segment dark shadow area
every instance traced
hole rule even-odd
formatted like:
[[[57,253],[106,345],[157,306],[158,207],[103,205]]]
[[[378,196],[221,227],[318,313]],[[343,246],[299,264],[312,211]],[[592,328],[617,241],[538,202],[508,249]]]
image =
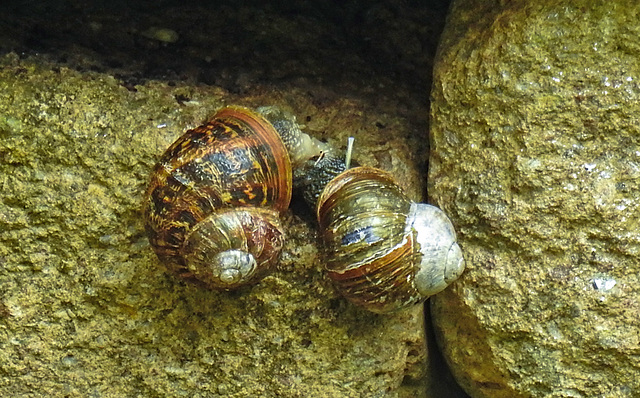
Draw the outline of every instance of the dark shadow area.
[[[425,306],[425,322],[426,338],[429,355],[428,358],[428,378],[427,382],[429,386],[428,390],[435,396],[445,398],[470,398],[462,388],[458,386],[450,369],[438,346],[433,328],[433,324],[431,316],[430,304],[428,300]]]
[[[207,2],[167,0],[163,1],[8,1],[0,5],[0,53],[15,52],[22,56],[39,56],[78,70],[91,70],[112,74],[132,86],[150,79],[217,85],[233,92],[241,92],[254,84],[296,84],[305,83],[356,96],[384,94],[395,98],[411,107],[414,102],[425,108],[431,83],[432,62],[448,6],[448,1],[401,2],[395,1],[292,1],[269,4],[259,1],[225,1]]]

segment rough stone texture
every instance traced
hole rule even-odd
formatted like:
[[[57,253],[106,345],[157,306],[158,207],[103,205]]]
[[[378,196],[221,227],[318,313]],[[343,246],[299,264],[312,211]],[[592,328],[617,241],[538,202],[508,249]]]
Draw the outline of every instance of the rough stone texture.
[[[403,133],[409,129],[405,119],[379,114],[355,100],[336,99],[319,106],[312,104],[305,90],[281,92],[256,87],[250,96],[237,97],[221,89],[149,82],[130,91],[112,76],[37,65],[8,54],[0,62],[0,243],[0,396],[50,397],[220,397],[424,397],[426,348],[421,307],[389,316],[379,316],[354,307],[338,296],[322,272],[311,213],[299,200],[285,217],[289,238],[279,271],[253,287],[233,293],[207,291],[185,283],[163,272],[144,235],[139,206],[151,167],[160,154],[187,127],[195,125],[226,102],[254,106],[267,103],[289,107],[306,122],[308,132],[321,137],[331,123],[342,128],[326,138],[338,146],[350,132],[360,138],[359,154],[366,162],[392,169],[416,189],[409,190],[416,199],[421,187],[418,167],[401,154],[410,154]],[[388,164],[375,153],[384,151],[395,154]],[[379,133],[387,128],[398,134],[382,139]]]
[[[1,63],[0,132],[0,256],[0,329],[5,336],[2,369],[20,369],[0,372],[0,395],[46,396],[243,396],[252,392],[264,396],[391,396],[464,397],[432,346],[432,333],[426,334],[430,353],[425,370],[421,313],[397,315],[391,320],[368,316],[343,303],[321,273],[312,217],[302,202],[295,199],[285,221],[290,238],[280,272],[249,291],[228,295],[197,292],[161,272],[141,232],[139,202],[151,165],[177,135],[202,121],[224,103],[258,104],[275,103],[289,107],[314,135],[342,147],[348,135],[356,135],[356,160],[392,171],[415,200],[423,196],[428,145],[425,139],[431,64],[449,0],[417,2],[350,0],[343,2],[276,2],[222,0],[208,3],[167,0],[88,2],[81,0],[51,0],[44,2],[0,1],[0,55],[12,54]],[[248,337],[238,344],[237,333]],[[273,308],[276,301],[287,310]]]
[[[457,380],[472,397],[640,397],[640,265],[640,122],[640,62],[640,5],[633,1],[458,1],[454,1],[436,61],[433,89],[429,191],[431,198],[453,217],[467,261],[467,270],[459,281],[431,302],[439,343]]]

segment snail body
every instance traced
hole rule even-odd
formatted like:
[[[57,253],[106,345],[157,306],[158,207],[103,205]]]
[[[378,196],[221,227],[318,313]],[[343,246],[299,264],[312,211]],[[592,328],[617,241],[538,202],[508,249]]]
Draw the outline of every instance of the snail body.
[[[279,215],[288,208],[292,189],[292,168],[290,158],[283,140],[271,122],[258,112],[243,107],[228,107],[221,110],[206,124],[187,131],[166,150],[152,172],[144,206],[145,227],[151,244],[160,260],[168,269],[185,278],[215,289],[230,290],[260,279],[275,266],[284,242],[284,234]]]
[[[464,271],[464,262],[452,224],[441,210],[431,205],[411,202],[389,174],[378,169],[367,167],[357,167],[347,170],[332,179],[324,188],[317,201],[317,217],[327,256],[326,271],[340,292],[353,303],[376,313],[386,313],[422,302],[428,297],[441,291]]]
[[[343,295],[353,302],[375,312],[388,312],[417,303],[442,290],[463,272],[464,262],[451,222],[438,208],[410,201],[388,173],[369,167],[349,168],[332,148],[302,132],[294,117],[276,107],[263,107],[256,110],[235,106],[222,109],[207,123],[184,133],[167,149],[153,169],[144,202],[144,221],[149,240],[160,261],[171,271],[187,279],[213,289],[232,290],[260,280],[276,266],[285,238],[280,216],[288,208],[294,186],[302,189],[305,199],[316,207],[319,226],[327,254],[326,271]]]

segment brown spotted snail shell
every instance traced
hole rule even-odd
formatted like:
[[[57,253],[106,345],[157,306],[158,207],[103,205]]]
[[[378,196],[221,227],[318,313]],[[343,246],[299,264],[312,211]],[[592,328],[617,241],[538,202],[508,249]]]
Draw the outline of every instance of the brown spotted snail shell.
[[[355,304],[377,313],[387,313],[423,302],[426,298],[441,291],[460,276],[464,269],[464,261],[452,223],[444,213],[435,206],[411,201],[402,191],[391,175],[378,169],[369,167],[355,167],[341,173],[327,183],[317,199],[317,219],[327,255],[326,272],[343,296]]]
[[[144,212],[145,227],[151,244],[159,259],[169,270],[187,279],[214,289],[231,290],[257,281],[269,273],[277,263],[285,238],[279,216],[289,207],[292,187],[292,167],[322,153],[322,144],[302,133],[292,116],[274,107],[265,107],[254,110],[233,106],[221,110],[206,124],[187,131],[166,150],[153,170],[145,197]]]

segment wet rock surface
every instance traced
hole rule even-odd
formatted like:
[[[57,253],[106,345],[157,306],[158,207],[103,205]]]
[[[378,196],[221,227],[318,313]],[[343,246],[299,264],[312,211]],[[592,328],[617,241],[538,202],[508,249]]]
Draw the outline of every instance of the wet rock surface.
[[[438,341],[458,381],[472,397],[633,397],[640,394],[639,290],[640,238],[638,231],[640,139],[640,89],[638,5],[632,2],[509,2],[455,1],[435,64],[432,108],[429,192],[431,199],[453,218],[468,267],[462,278],[431,302]]]

